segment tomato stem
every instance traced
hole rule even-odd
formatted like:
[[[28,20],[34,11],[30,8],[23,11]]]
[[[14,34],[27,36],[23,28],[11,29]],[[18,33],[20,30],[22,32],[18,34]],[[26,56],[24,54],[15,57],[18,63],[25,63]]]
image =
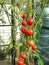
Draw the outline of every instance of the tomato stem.
[[[31,47],[30,47],[27,54],[28,58],[28,64],[30,65],[30,54],[29,56],[31,49]]]
[[[33,19],[35,20],[36,8],[36,0],[34,0],[34,12]]]

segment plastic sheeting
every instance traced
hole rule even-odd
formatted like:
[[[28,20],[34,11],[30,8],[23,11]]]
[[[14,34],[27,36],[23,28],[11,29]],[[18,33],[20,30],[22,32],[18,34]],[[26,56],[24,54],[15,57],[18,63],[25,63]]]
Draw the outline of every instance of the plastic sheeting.
[[[43,20],[43,27],[45,28],[40,29],[40,35],[41,33],[40,39],[38,45],[38,46],[41,51],[41,55],[45,60],[49,61],[49,15],[48,17],[49,13],[49,6],[45,8],[43,14],[43,18],[42,16]],[[37,8],[38,14],[40,14],[41,10],[40,5],[38,5]]]

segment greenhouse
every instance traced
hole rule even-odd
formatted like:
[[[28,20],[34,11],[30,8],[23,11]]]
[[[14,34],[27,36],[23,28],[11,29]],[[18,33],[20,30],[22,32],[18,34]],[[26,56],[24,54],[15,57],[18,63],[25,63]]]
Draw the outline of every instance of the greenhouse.
[[[49,65],[49,0],[0,0],[0,65]]]

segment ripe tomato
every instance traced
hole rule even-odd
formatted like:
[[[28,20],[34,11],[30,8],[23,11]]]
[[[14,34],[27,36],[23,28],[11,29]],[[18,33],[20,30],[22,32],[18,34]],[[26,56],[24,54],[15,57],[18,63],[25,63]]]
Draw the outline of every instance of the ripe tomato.
[[[37,46],[35,44],[32,46],[32,50],[36,51],[37,50]]]
[[[26,65],[25,63],[24,65]]]
[[[27,24],[27,22],[23,21],[22,24],[24,26],[28,25]]]
[[[34,20],[31,18],[30,17],[27,21],[27,24],[31,26],[32,25],[34,25]]]
[[[29,46],[33,46],[35,44],[34,40],[30,40],[28,43]]]
[[[19,65],[24,65],[24,62],[21,60],[20,60],[16,63]]]
[[[28,36],[32,36],[34,33],[34,31],[32,30],[27,30],[27,34]]]
[[[26,34],[27,28],[23,28],[22,27],[21,32]]]
[[[24,15],[23,13],[22,18],[25,19],[27,15],[25,13]]]
[[[20,61],[21,59],[24,63],[24,59],[20,57]]]
[[[20,57],[24,59],[26,58],[26,54],[21,54]]]

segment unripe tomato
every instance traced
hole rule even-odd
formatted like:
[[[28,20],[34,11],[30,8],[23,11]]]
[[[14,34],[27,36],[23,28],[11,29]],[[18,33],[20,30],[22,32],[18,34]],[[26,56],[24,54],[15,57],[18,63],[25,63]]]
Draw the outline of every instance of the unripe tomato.
[[[25,27],[21,29],[21,32],[25,34],[26,34],[27,28],[25,28]]]
[[[33,46],[35,44],[34,40],[30,40],[28,43],[29,46]]]
[[[32,48],[32,50],[36,51],[37,50],[37,46],[35,45],[33,45]]]
[[[26,58],[26,54],[21,54],[20,57],[24,59]]]
[[[24,62],[21,60],[20,60],[16,63],[19,65],[24,65]]]
[[[22,18],[25,19],[27,15],[25,13],[24,15],[23,13]]]
[[[27,34],[28,36],[32,36],[34,33],[34,31],[32,30],[27,30]]]
[[[27,24],[31,26],[32,25],[34,25],[34,19],[30,18],[27,20]]]
[[[22,24],[24,26],[28,25],[27,24],[27,22],[23,21]]]

